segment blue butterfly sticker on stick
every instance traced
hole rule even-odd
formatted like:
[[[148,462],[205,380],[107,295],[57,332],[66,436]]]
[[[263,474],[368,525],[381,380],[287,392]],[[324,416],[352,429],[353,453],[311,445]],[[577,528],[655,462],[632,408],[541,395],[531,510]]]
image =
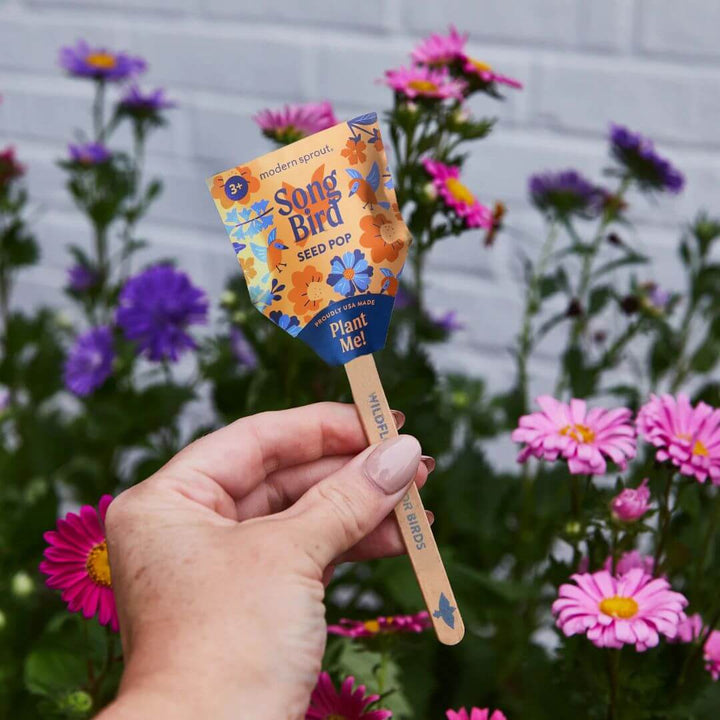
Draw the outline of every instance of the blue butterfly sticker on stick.
[[[441,619],[452,629],[454,629],[455,621],[454,614],[457,608],[451,605],[444,593],[441,593],[439,600],[439,606],[437,610],[432,613],[435,618]]]

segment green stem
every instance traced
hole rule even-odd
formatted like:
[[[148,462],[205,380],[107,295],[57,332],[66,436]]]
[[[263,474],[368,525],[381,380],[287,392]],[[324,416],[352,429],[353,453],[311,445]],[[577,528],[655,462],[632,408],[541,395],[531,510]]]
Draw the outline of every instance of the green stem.
[[[720,491],[715,497],[713,511],[705,534],[703,540],[700,552],[696,563],[694,577],[694,586],[697,588],[712,541],[717,531],[718,522],[720,521]]]
[[[670,501],[672,482],[674,474],[672,470],[668,470],[666,484],[661,507],[660,508],[660,523],[659,534],[654,557],[654,576],[658,577],[660,573],[660,564],[666,541],[671,518]]]
[[[96,90],[93,105],[93,123],[95,142],[103,142],[105,138],[104,110],[105,100],[105,81],[101,79],[96,81]]]
[[[534,267],[528,284],[520,334],[518,340],[517,365],[517,385],[523,404],[523,411],[528,405],[528,376],[527,367],[533,344],[532,331],[532,321],[539,311],[541,301],[540,292],[540,284],[543,277],[558,234],[558,226],[554,221],[550,227],[546,238],[542,246],[538,260]]]
[[[621,650],[608,650],[608,670],[610,697],[610,702],[608,708],[607,720],[615,720],[619,717],[618,712],[619,684],[619,674],[621,654]]]

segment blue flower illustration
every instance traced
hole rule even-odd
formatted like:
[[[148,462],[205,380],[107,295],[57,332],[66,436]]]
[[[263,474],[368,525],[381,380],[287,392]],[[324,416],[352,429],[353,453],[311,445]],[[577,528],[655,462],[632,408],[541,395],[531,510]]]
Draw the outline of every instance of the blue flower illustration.
[[[295,316],[285,314],[279,311],[274,311],[269,314],[270,319],[279,327],[287,332],[292,336],[296,336],[300,333],[301,329],[298,318]]]
[[[351,252],[347,252],[340,256],[335,256],[331,261],[331,272],[327,278],[327,283],[332,286],[335,291],[347,297],[353,296],[356,292],[360,293],[368,290],[373,271],[366,260],[363,252],[358,249]]]

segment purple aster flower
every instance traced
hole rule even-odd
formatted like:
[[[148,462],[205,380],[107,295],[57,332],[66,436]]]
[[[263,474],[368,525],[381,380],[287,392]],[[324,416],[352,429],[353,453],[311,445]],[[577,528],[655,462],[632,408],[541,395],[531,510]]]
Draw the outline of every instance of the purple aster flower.
[[[660,310],[665,310],[671,299],[671,293],[668,291],[656,285],[655,285],[651,291],[649,297],[650,301],[654,307]]]
[[[138,57],[133,57],[123,52],[115,53],[102,48],[92,48],[84,40],[79,40],[74,47],[65,47],[60,49],[59,62],[60,66],[70,74],[77,77],[86,77],[94,79],[113,81],[123,81],[144,71],[147,66],[145,61]]]
[[[431,319],[434,326],[443,331],[449,333],[459,330],[464,329],[465,325],[457,319],[457,312],[453,310],[441,315],[430,315]]]
[[[100,142],[91,142],[82,144],[69,144],[68,148],[71,161],[82,165],[89,166],[97,165],[105,162],[109,160],[111,156],[111,152]]]
[[[529,190],[532,201],[539,210],[565,218],[575,215],[586,217],[591,217],[597,214],[602,205],[603,195],[602,190],[574,170],[569,169],[564,171],[554,172],[548,172],[531,176],[529,183]]]
[[[666,191],[673,193],[679,193],[684,185],[684,175],[666,159],[660,156],[655,150],[652,141],[619,125],[611,124],[610,133],[611,154],[627,171],[628,175],[638,183],[641,188],[649,190]]]
[[[75,292],[83,292],[88,290],[97,284],[98,280],[98,275],[94,270],[87,266],[82,264],[76,264],[68,269],[68,287]]]
[[[0,413],[4,412],[10,405],[11,395],[10,391],[6,388],[0,388]]]
[[[145,93],[143,93],[137,84],[133,84],[128,89],[126,93],[120,101],[119,106],[119,111],[127,115],[141,119],[152,119],[157,121],[161,111],[176,107],[176,103],[165,97],[165,90],[161,88]]]
[[[115,355],[111,328],[102,326],[90,330],[77,338],[75,344],[67,358],[64,368],[64,382],[67,389],[79,396],[86,396],[102,385],[112,372],[112,366]]]
[[[116,318],[127,339],[138,342],[139,351],[145,354],[150,360],[159,361],[166,359],[176,362],[185,350],[196,348],[196,343],[186,331],[188,325],[205,323],[207,318],[208,302],[204,291],[192,284],[188,275],[168,265],[158,265],[150,268],[129,279],[121,290]]]
[[[258,357],[253,347],[240,328],[233,326],[230,331],[230,344],[233,354],[241,366],[251,371],[256,369],[258,365]]]
[[[410,292],[401,285],[399,285],[395,296],[394,307],[397,310],[405,309],[415,304],[415,298]]]

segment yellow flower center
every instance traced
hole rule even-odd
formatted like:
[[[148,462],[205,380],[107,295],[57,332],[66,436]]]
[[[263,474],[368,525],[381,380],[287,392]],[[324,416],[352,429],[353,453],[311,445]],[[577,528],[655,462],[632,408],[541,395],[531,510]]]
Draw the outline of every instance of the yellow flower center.
[[[409,82],[408,85],[411,89],[415,90],[421,93],[430,93],[437,92],[439,88],[437,84],[431,81],[427,80],[421,80],[417,79]]]
[[[588,426],[580,424],[573,425],[568,425],[560,430],[560,434],[569,436],[581,443],[590,443],[594,441],[595,437],[595,433]]]
[[[693,446],[692,453],[694,455],[698,455],[706,457],[710,454],[706,446],[700,440],[696,440]]]
[[[346,268],[343,273],[343,277],[348,280],[352,280],[354,278],[355,274],[355,273],[354,269],[350,268]]]
[[[638,604],[633,598],[614,596],[612,597],[603,599],[599,604],[599,610],[603,613],[611,617],[618,619],[628,619],[632,617],[638,612],[639,608]]]
[[[380,630],[380,625],[377,619],[369,620],[363,623],[365,629],[372,633],[378,633]]]
[[[486,72],[492,72],[492,67],[488,64],[484,62],[474,59],[470,59],[470,62],[477,71],[481,73]]]
[[[333,714],[325,716],[325,720],[347,720],[346,716],[337,714]]]
[[[446,186],[454,198],[457,201],[466,205],[471,205],[475,202],[475,198],[472,192],[461,182],[455,178],[448,178],[445,182]]]
[[[314,281],[307,284],[307,295],[310,300],[314,302],[317,302],[323,299],[323,287],[321,283],[316,281]]]
[[[91,549],[86,560],[86,567],[89,577],[96,585],[108,588],[112,586],[111,579],[111,575],[107,547],[107,542],[103,541]]]
[[[116,58],[111,54],[103,52],[96,52],[90,54],[85,57],[85,62],[93,67],[107,70],[112,69],[116,66],[117,62]]]

